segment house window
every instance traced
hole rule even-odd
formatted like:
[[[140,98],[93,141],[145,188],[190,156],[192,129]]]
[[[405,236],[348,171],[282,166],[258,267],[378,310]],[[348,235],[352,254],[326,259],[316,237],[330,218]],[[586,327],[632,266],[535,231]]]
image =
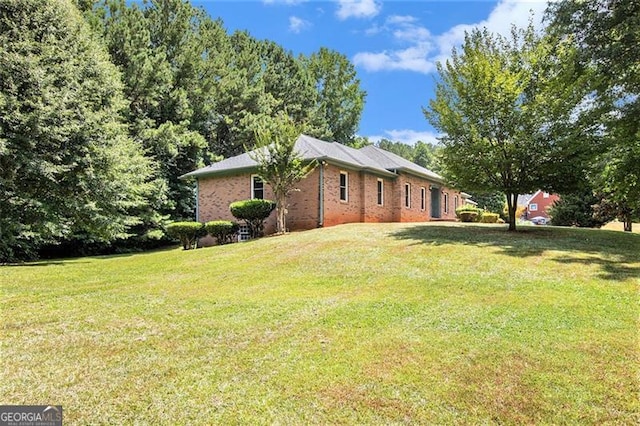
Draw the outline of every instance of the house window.
[[[240,242],[249,241],[250,239],[250,231],[248,225],[244,224],[240,225],[239,224],[238,241]]]
[[[422,187],[421,188],[421,209],[423,212],[426,208],[426,188]]]
[[[377,204],[381,206],[383,205],[384,201],[384,196],[383,192],[384,188],[383,185],[383,180],[378,178],[377,183]]]
[[[537,211],[538,209],[537,203],[531,203],[529,206],[529,210],[532,211]]]
[[[454,211],[458,209],[459,201],[458,196],[455,196],[454,199]]]
[[[411,184],[409,183],[405,183],[405,207],[410,208],[411,206]]]
[[[264,181],[257,175],[252,175],[251,180],[251,190],[252,198],[255,199],[264,199]]]
[[[449,211],[449,197],[448,193],[444,193],[444,213],[448,213]]]
[[[348,202],[348,173],[346,172],[340,172],[340,201]]]

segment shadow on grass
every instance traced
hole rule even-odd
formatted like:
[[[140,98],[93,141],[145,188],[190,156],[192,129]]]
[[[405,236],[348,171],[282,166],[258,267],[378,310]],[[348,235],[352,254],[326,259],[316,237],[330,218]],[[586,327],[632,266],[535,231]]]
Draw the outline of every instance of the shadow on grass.
[[[640,277],[640,236],[613,231],[551,227],[535,227],[529,226],[521,227],[515,232],[508,232],[506,226],[491,226],[455,224],[430,224],[404,228],[391,234],[392,237],[405,240],[414,240],[418,244],[440,245],[453,244],[470,245],[480,247],[496,247],[500,249],[500,254],[516,257],[535,257],[551,251],[559,253],[550,259],[562,264],[578,263],[588,265],[597,264],[601,269],[600,278],[621,281]]]
[[[89,263],[89,260],[105,260],[119,258],[125,258],[133,256],[140,257],[151,255],[156,253],[176,250],[178,246],[174,245],[146,250],[140,250],[111,254],[100,254],[88,256],[79,256],[61,257],[53,259],[44,259],[32,261],[0,264],[0,267],[25,267],[48,266],[65,266],[70,264]]]
[[[0,264],[0,267],[23,267],[46,266],[64,266],[65,262],[58,260],[40,260],[36,261],[20,262]]]

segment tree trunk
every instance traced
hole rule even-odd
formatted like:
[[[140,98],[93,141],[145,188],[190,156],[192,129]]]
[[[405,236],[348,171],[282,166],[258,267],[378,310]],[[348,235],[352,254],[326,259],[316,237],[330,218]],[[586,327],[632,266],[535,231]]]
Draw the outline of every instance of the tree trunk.
[[[508,212],[509,227],[508,228],[509,231],[516,231],[516,220],[517,200],[518,194],[506,193]]]
[[[624,231],[627,232],[632,232],[632,222],[631,217],[630,215],[626,215],[624,218]]]
[[[278,195],[276,198],[276,210],[277,216],[276,233],[280,234],[284,234],[286,231],[286,196]]]

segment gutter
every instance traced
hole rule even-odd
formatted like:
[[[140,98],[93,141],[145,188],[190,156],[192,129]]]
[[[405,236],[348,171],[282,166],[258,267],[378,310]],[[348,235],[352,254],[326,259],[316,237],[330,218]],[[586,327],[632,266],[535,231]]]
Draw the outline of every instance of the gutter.
[[[196,178],[196,182],[195,201],[195,221],[198,222],[199,222],[199,180],[200,179]]]
[[[196,178],[212,176],[226,176],[238,174],[249,173],[256,170],[257,166],[247,166],[245,167],[241,167],[222,170],[202,171],[198,170],[184,174],[177,178],[181,180],[186,180],[190,178]]]
[[[319,217],[318,226],[323,228],[324,216],[324,170],[325,162],[321,160],[319,171]]]

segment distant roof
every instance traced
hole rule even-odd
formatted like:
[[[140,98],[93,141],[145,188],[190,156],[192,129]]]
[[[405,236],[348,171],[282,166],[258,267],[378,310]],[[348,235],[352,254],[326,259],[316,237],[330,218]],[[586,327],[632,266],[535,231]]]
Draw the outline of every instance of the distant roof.
[[[517,202],[517,206],[524,206],[528,205],[528,204],[531,199],[535,194],[536,193],[532,194],[524,194],[518,195]]]
[[[396,176],[398,171],[409,173],[421,176],[437,182],[443,182],[443,178],[437,174],[397,155],[374,146],[367,146],[360,149],[355,149],[336,142],[327,142],[305,135],[300,135],[296,141],[295,148],[300,154],[304,160],[310,160],[325,161],[361,170],[365,170],[385,176]],[[250,153],[246,153],[231,157],[181,176],[181,179],[222,174],[249,172],[257,167],[257,162],[252,158]]]

